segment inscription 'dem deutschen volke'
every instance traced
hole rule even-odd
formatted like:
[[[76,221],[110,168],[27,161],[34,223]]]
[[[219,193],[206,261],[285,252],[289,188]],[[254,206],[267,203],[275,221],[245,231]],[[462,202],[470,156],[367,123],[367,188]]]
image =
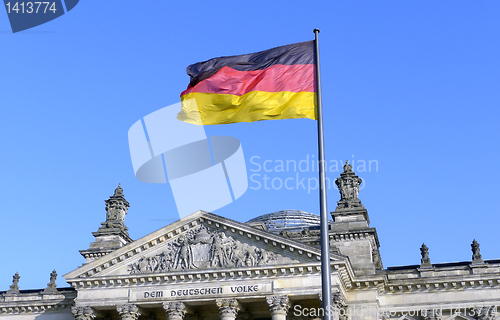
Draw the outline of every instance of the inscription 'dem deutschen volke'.
[[[158,299],[170,297],[197,296],[210,295],[233,294],[237,294],[267,292],[271,291],[271,287],[270,284],[254,284],[250,285],[223,286],[211,287],[198,287],[178,289],[157,290],[151,291],[144,291],[140,296],[141,299]]]

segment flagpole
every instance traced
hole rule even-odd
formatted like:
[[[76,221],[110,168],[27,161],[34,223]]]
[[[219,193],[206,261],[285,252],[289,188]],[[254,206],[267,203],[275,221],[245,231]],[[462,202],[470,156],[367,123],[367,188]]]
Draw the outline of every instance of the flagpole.
[[[324,139],[323,126],[322,107],[321,86],[320,67],[319,48],[318,37],[320,30],[314,28],[315,38],[316,77],[317,92],[317,106],[318,140],[319,179],[320,189],[320,219],[321,223],[320,227],[321,231],[321,264],[322,286],[322,305],[324,309],[323,320],[333,320],[332,307],[331,282],[330,261],[329,238],[329,230],[327,205],[325,166]]]

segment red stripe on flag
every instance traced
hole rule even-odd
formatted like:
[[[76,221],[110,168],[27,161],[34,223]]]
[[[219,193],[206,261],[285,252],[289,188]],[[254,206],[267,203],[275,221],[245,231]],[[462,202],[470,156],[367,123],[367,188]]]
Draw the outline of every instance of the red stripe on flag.
[[[289,91],[290,92],[315,92],[315,65],[310,64],[304,65],[274,65],[262,70],[244,71],[238,71],[228,67],[224,67],[211,77],[200,82],[196,85],[182,92],[181,96],[194,92],[209,93],[228,94],[240,96],[252,91],[275,92]]]

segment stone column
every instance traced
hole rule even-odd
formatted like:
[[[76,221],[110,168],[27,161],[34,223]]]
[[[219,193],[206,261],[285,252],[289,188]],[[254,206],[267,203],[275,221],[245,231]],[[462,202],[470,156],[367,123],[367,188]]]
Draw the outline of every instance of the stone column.
[[[238,312],[240,310],[240,306],[237,300],[233,298],[234,299],[216,299],[216,305],[218,306],[221,317],[221,320],[235,320]]]
[[[138,320],[138,319],[141,314],[141,312],[137,306],[133,304],[123,304],[125,305],[117,306],[116,309],[119,314],[121,320]]]
[[[163,305],[168,320],[182,320],[187,312],[185,304],[181,302],[164,302]]]
[[[290,308],[290,304],[289,299],[287,295],[276,295],[274,296],[270,296],[266,297],[266,300],[269,306],[270,312],[271,312],[272,320],[286,320],[286,316],[289,308]]]
[[[72,306],[71,310],[75,319],[78,320],[90,320],[95,319],[96,315],[94,311],[91,307],[87,306],[82,307]]]

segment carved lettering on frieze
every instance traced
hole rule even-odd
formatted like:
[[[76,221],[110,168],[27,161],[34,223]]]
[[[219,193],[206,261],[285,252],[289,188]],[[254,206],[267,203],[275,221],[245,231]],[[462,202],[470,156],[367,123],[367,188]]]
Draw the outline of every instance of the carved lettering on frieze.
[[[210,231],[204,226],[198,226],[168,243],[162,253],[147,257],[143,257],[136,262],[129,265],[130,274],[137,274],[160,273],[174,271],[197,269],[212,269],[240,267],[247,267],[293,263],[294,261],[287,257],[255,247],[239,241],[230,236],[226,236],[223,232]]]

